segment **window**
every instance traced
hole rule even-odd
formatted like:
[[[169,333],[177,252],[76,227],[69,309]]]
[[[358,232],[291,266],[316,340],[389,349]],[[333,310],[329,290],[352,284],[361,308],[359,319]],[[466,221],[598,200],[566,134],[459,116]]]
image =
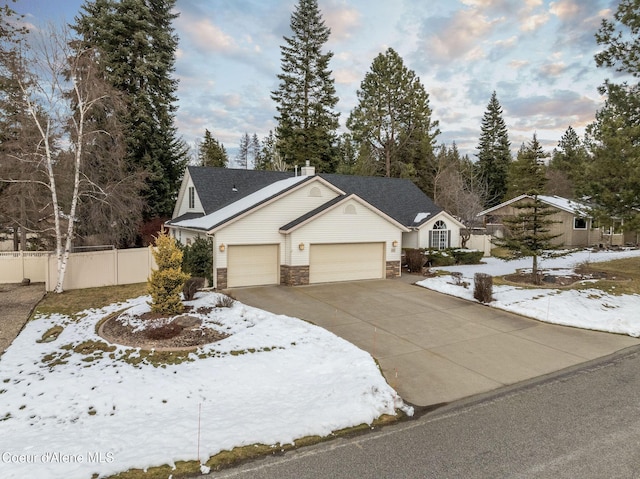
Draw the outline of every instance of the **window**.
[[[320,188],[316,187],[312,187],[309,193],[309,196],[312,197],[320,197],[322,196]]]
[[[579,217],[575,217],[574,220],[574,229],[579,230],[583,230],[587,229],[587,222],[586,218]]]
[[[194,209],[195,207],[195,188],[192,186],[188,188],[188,208],[190,209]]]
[[[449,247],[450,241],[450,230],[448,230],[445,221],[439,220],[434,224],[433,229],[429,231],[429,247],[437,249],[445,249]]]
[[[344,210],[344,214],[350,214],[355,215],[356,213],[356,209],[354,205],[347,205]]]

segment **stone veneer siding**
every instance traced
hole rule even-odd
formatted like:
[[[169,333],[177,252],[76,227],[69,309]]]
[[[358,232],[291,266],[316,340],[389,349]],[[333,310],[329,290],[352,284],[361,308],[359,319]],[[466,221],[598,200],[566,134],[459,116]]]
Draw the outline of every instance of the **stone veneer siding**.
[[[216,271],[216,289],[219,290],[226,289],[227,287],[227,268],[218,268]]]
[[[393,278],[400,277],[401,273],[401,265],[400,261],[387,261],[386,264],[386,278],[389,279]]]
[[[297,266],[281,265],[280,273],[281,280],[281,284],[290,286],[309,285],[309,265],[301,266]]]

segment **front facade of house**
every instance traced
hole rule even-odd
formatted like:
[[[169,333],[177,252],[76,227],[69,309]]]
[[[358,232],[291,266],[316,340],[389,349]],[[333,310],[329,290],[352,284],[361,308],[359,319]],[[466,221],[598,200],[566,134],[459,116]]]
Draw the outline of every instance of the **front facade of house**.
[[[316,175],[307,170],[305,175],[295,176],[288,173],[189,167],[183,182],[172,220],[166,223],[172,235],[183,244],[189,244],[197,237],[210,237],[214,245],[214,287],[221,289],[234,287],[279,284],[300,285],[339,281],[392,278],[400,275],[402,244],[408,238],[416,242],[433,241],[444,247],[459,239],[459,223],[449,215],[440,210],[409,181],[384,178],[344,177],[340,175]],[[424,213],[419,222],[414,222],[419,213]]]
[[[553,244],[569,248],[593,246],[602,243],[602,235],[600,229],[588,215],[586,206],[577,202],[556,196],[544,196],[540,195],[539,200],[554,209],[554,213],[547,218],[554,223],[549,226],[550,234],[559,236],[551,240]],[[482,212],[478,216],[482,217],[488,234],[498,237],[505,237],[505,228],[502,222],[502,218],[515,216],[519,213],[515,205],[533,198],[527,195],[522,195]]]

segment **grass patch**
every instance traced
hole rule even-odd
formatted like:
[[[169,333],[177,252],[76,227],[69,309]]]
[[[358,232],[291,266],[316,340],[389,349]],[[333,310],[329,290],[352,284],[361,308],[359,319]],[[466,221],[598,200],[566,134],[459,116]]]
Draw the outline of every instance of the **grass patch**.
[[[632,257],[605,262],[591,263],[585,263],[576,268],[583,274],[594,274],[603,273],[608,277],[594,282],[580,283],[575,285],[573,289],[598,289],[612,295],[621,295],[640,294],[640,257]]]
[[[147,294],[147,283],[139,283],[135,284],[101,287],[67,291],[60,293],[47,293],[43,299],[37,306],[31,318],[38,314],[49,315],[47,314],[60,313],[73,317],[81,311],[92,308],[98,308]]]
[[[56,340],[59,335],[64,329],[61,325],[56,325],[51,328],[44,333],[40,339],[35,342],[40,343],[51,342]]]
[[[245,462],[303,447],[317,444],[340,437],[352,437],[399,421],[406,417],[399,411],[397,416],[384,415],[379,418],[371,425],[363,424],[337,431],[325,437],[317,436],[308,436],[295,440],[294,444],[281,444],[271,445],[257,444],[239,447],[221,452],[209,458],[205,464],[212,472],[239,465]],[[176,479],[190,477],[201,474],[200,465],[197,461],[176,461],[174,470],[168,465],[148,468],[146,471],[141,469],[133,469],[111,476],[106,479],[165,479],[170,476]]]

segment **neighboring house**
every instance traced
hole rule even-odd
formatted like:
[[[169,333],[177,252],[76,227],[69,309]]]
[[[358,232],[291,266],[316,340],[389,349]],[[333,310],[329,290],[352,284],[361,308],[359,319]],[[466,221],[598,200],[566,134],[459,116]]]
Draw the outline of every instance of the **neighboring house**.
[[[401,247],[444,247],[459,246],[460,229],[464,226],[438,207],[409,180],[402,179],[325,174],[315,175],[312,167],[302,167],[300,177],[291,172],[280,172],[202,167],[188,167],[183,180],[172,219],[165,224],[175,238],[184,244],[190,244],[196,237],[207,236],[212,238],[214,245],[214,287],[219,288],[273,284],[300,285],[314,283],[396,277],[401,273]]]
[[[557,223],[550,225],[550,233],[560,235],[551,242],[568,247],[582,247],[603,244],[603,235],[601,229],[594,223],[588,212],[588,208],[585,204],[557,196],[549,196],[539,195],[538,199],[555,210],[554,214],[550,215],[549,219]],[[477,215],[483,219],[487,233],[497,237],[503,237],[505,233],[505,228],[502,222],[502,217],[514,216],[518,214],[518,210],[513,206],[525,200],[531,200],[534,196],[526,195],[521,195],[484,211]]]

